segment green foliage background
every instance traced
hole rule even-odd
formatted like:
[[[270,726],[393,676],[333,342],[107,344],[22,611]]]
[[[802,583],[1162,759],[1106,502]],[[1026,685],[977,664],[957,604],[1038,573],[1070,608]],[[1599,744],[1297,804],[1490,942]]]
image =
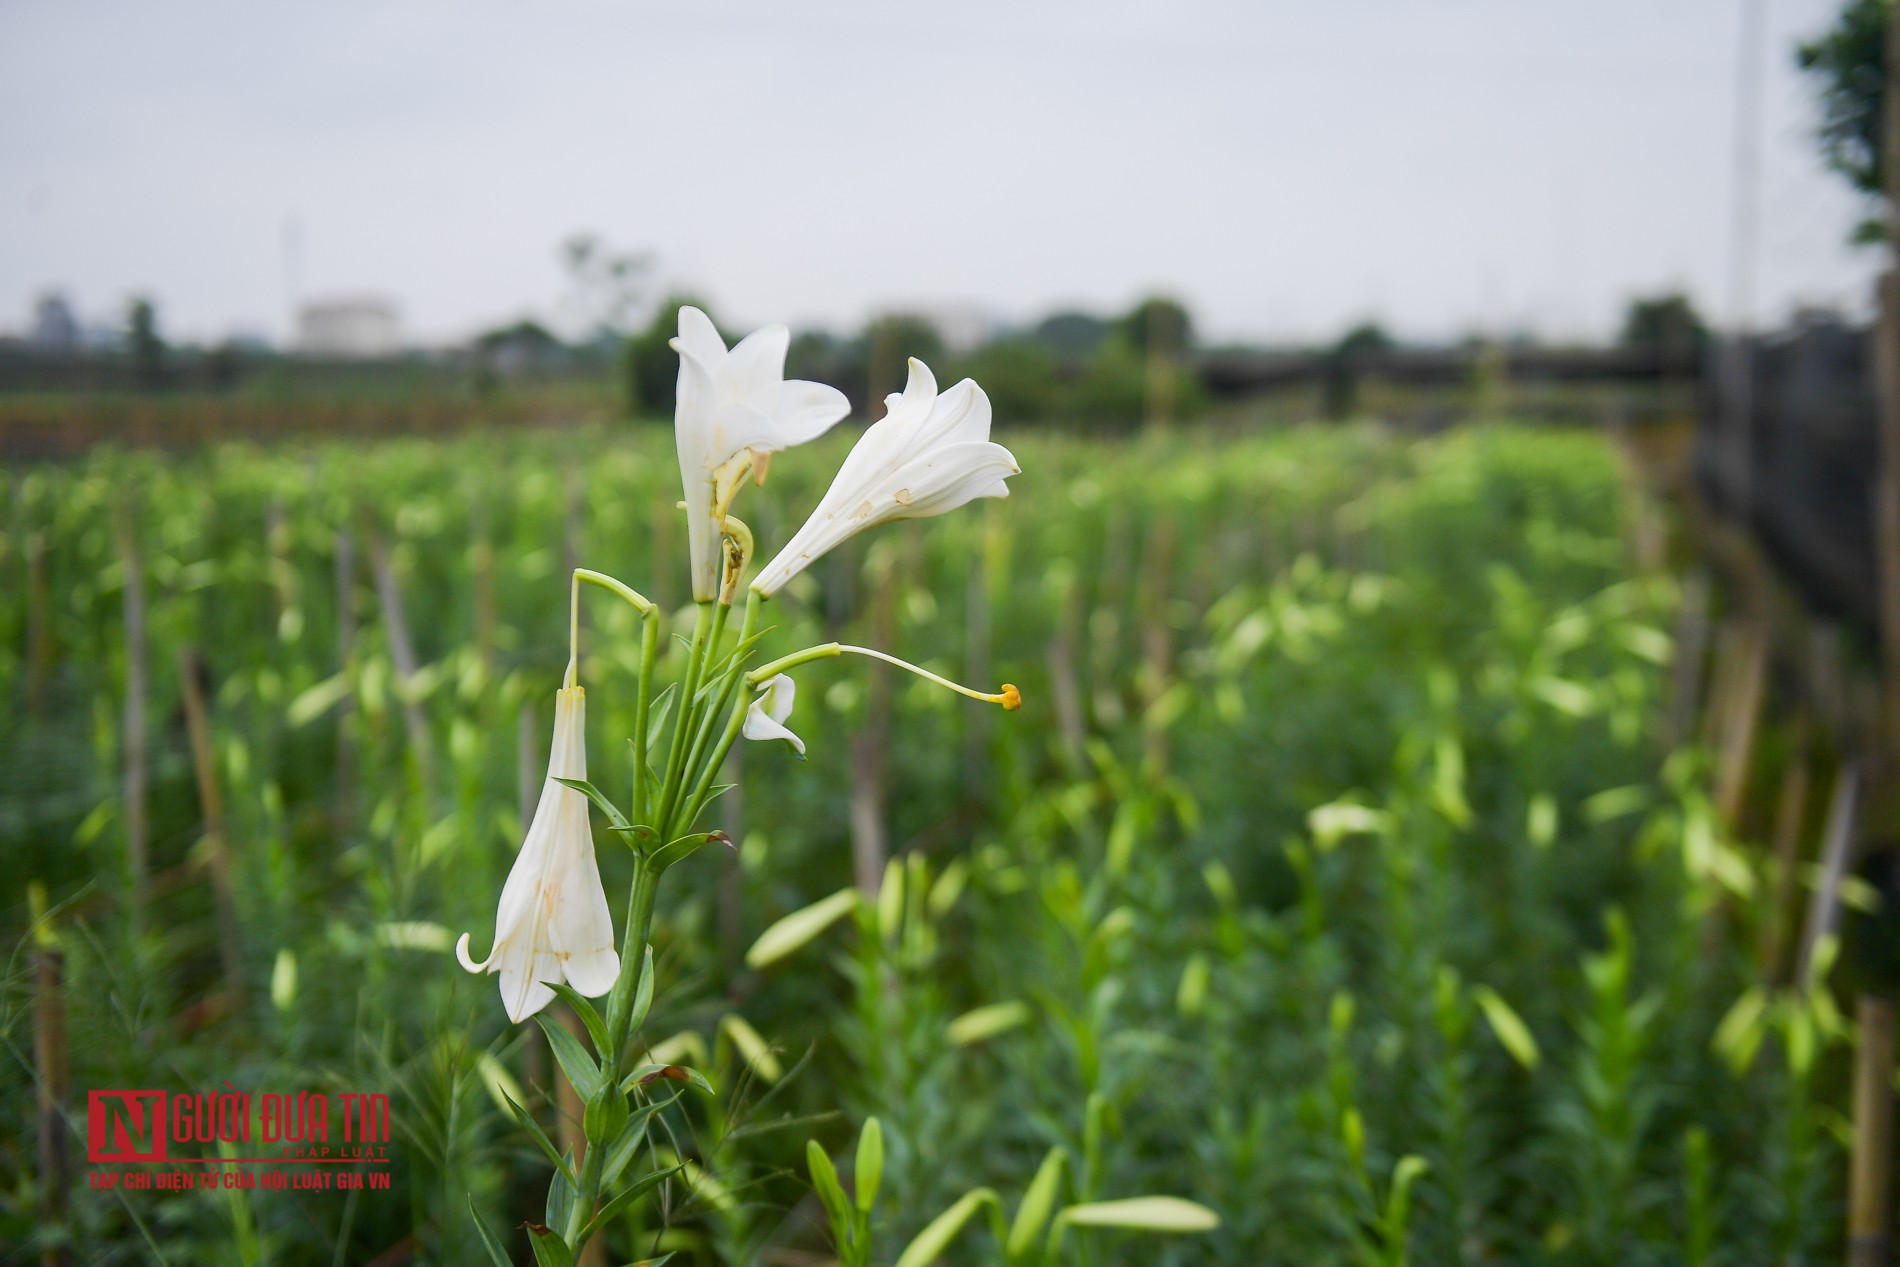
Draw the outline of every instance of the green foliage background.
[[[670,876],[656,927],[659,997],[645,1037],[712,1076],[719,1096],[682,1099],[653,1137],[699,1169],[632,1207],[614,1234],[616,1262],[669,1245],[694,1263],[761,1263],[826,1243],[804,1176],[804,1139],[844,1152],[869,1114],[885,1128],[878,1262],[972,1186],[1019,1195],[1052,1144],[1075,1159],[1063,1200],[1173,1193],[1216,1209],[1222,1228],[1191,1238],[1072,1233],[1064,1261],[1246,1264],[1339,1262],[1784,1263],[1838,1256],[1843,1030],[1820,995],[1771,992],[1754,956],[1773,888],[1756,851],[1724,837],[1708,807],[1705,754],[1658,747],[1677,583],[1631,560],[1637,502],[1599,436],[1480,427],[1420,440],[1354,426],[1225,438],[1181,432],[1120,442],[1007,435],[1023,468],[1008,500],[871,535],[825,561],[772,606],[767,655],[835,635],[863,643],[888,585],[890,650],[953,676],[1018,683],[1028,704],[1009,716],[898,678],[888,759],[888,820],[904,883],[769,970],[747,970],[741,952],[770,923],[851,884],[850,757],[868,698],[862,666],[837,660],[801,670],[794,725],[812,758],[744,744],[741,794],[722,803],[737,851],[705,850]],[[675,608],[686,600],[671,437],[642,427],[342,446],[227,447],[175,460],[121,452],[17,473],[5,489],[0,671],[12,721],[0,736],[0,918],[9,948],[0,1085],[0,1241],[34,1252],[36,1212],[27,883],[45,884],[66,963],[75,1103],[93,1087],[387,1090],[399,1133],[393,1194],[203,1194],[147,1204],[77,1188],[71,1238],[81,1262],[360,1263],[409,1240],[418,1262],[477,1262],[467,1192],[497,1229],[534,1217],[546,1164],[490,1093],[511,1078],[552,1131],[551,1062],[445,949],[465,929],[482,948],[520,831],[522,750],[537,781],[566,645],[567,565],[606,570]],[[129,926],[120,781],[127,540],[138,550],[151,624],[154,896],[146,931]],[[175,666],[187,646],[207,662],[245,969],[241,1004],[206,1010],[224,986]],[[621,791],[638,641],[630,611],[591,599],[583,618],[593,781]],[[737,507],[769,552],[816,501],[848,437],[783,456]],[[368,568],[374,538],[388,549],[423,671],[400,683]],[[975,1008],[1021,1002],[996,1033],[953,1043],[950,1024]],[[338,532],[355,550],[341,593],[356,613],[352,654],[338,649]],[[782,1083],[736,1037],[735,1014],[776,1048]],[[992,393],[1014,392],[1008,359],[1049,352],[992,347]],[[952,1246],[953,1262],[994,1260],[985,1230]],[[608,892],[621,892],[628,867],[599,833]],[[405,701],[421,712],[426,751],[407,737]]]

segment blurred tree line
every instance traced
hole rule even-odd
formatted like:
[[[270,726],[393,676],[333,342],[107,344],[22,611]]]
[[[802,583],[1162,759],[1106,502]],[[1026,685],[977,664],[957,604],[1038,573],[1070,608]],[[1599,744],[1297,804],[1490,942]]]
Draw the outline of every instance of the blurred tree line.
[[[908,357],[925,360],[944,386],[968,376],[981,383],[999,417],[1107,432],[1132,431],[1147,421],[1193,416],[1206,405],[1206,393],[1192,367],[1193,327],[1188,311],[1172,299],[1150,297],[1119,316],[1106,317],[1078,311],[1057,312],[1027,330],[1002,332],[973,349],[952,351],[933,322],[908,313],[881,316],[853,335],[808,331],[794,336],[787,358],[786,376],[828,383],[846,394],[857,416],[882,417],[882,407],[867,407],[903,387]],[[624,375],[632,412],[643,417],[670,417],[674,403],[678,360],[667,342],[675,335],[677,307],[690,303],[718,317],[702,297],[678,293],[659,304],[649,324],[626,340]],[[745,333],[721,327],[729,342]]]

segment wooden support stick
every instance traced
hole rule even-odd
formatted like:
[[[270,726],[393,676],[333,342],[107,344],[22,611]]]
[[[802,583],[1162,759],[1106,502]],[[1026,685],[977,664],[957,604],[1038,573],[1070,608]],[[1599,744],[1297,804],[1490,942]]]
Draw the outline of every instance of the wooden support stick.
[[[1892,1257],[1889,1216],[1893,1148],[1895,1041],[1895,1015],[1892,1001],[1873,995],[1862,995],[1858,1007],[1858,1036],[1854,1067],[1853,1136],[1849,1206],[1849,1267],[1891,1267]]]
[[[1874,501],[1875,544],[1879,581],[1879,617],[1883,666],[1883,730],[1888,771],[1900,770],[1900,271],[1900,185],[1900,19],[1887,21],[1883,113],[1883,165],[1886,187],[1888,267],[1881,280],[1875,356],[1879,402],[1879,460]]]
[[[1675,636],[1675,651],[1671,677],[1670,703],[1664,730],[1665,747],[1672,750],[1687,740],[1693,730],[1700,699],[1710,631],[1711,579],[1706,569],[1699,568],[1689,574],[1683,585],[1682,600]]]
[[[1716,806],[1722,820],[1733,832],[1739,826],[1767,677],[1770,643],[1764,621],[1751,620],[1741,627],[1732,695],[1718,740],[1721,745],[1716,785]]]
[[[35,924],[33,1031],[36,1082],[37,1136],[40,1187],[39,1221],[43,1230],[62,1228],[66,1222],[70,1177],[65,1110],[69,1080],[66,1011],[63,989],[63,955],[51,930],[42,919]],[[64,1246],[52,1245],[42,1250],[41,1267],[65,1267],[71,1260]]]
[[[357,618],[356,605],[356,567],[354,538],[347,522],[335,529],[334,552],[337,668],[347,676],[353,669]],[[342,697],[337,707],[337,748],[335,766],[335,827],[340,837],[353,821],[355,753],[353,726],[355,698],[353,689]]]
[[[206,668],[200,656],[189,647],[181,647],[178,654],[178,671],[192,761],[200,802],[204,841],[208,853],[217,917],[221,961],[234,1004],[241,1000],[244,992],[244,956],[234,890],[233,870],[217,773],[206,692]]]
[[[370,539],[371,563],[392,659],[396,670],[408,737],[425,787],[432,786],[433,759],[426,717],[411,687],[421,669],[408,630],[400,593],[389,553],[380,536],[372,532]]]
[[[1851,864],[1861,778],[1860,761],[1851,758],[1843,761],[1836,777],[1822,844],[1820,872],[1811,897],[1798,961],[1797,980],[1806,980],[1815,948],[1820,940],[1836,933],[1839,916],[1839,897],[1841,882]]]
[[[47,567],[47,540],[44,531],[35,530],[26,537],[27,587],[27,657],[26,661],[27,703],[30,714],[37,716],[43,711],[51,664],[50,603]]]
[[[1797,874],[1801,860],[1801,839],[1806,822],[1811,783],[1810,757],[1807,748],[1807,722],[1804,715],[1795,722],[1794,735],[1778,798],[1773,840],[1773,898],[1762,933],[1760,961],[1765,974],[1778,975],[1791,929],[1795,899]]]
[[[478,491],[474,496],[471,514],[471,568],[474,586],[474,620],[477,657],[484,670],[492,669],[496,652],[497,604],[494,543],[486,501]]]
[[[1085,767],[1087,724],[1076,660],[1081,614],[1079,587],[1070,584],[1057,615],[1057,624],[1048,652],[1053,705],[1064,752],[1071,774],[1079,775]]]
[[[892,689],[889,667],[874,660],[867,675],[867,707],[864,727],[852,741],[850,812],[855,880],[862,893],[874,897],[880,888],[889,850],[885,792],[886,760]],[[894,622],[896,575],[895,560],[888,550],[873,552],[868,563],[875,569],[867,641],[873,648],[891,645]]]
[[[740,971],[744,949],[743,874],[737,848],[720,849],[717,901],[717,922],[721,963],[729,979]],[[721,829],[736,847],[744,841],[746,814],[742,768],[744,745],[734,745],[726,758],[719,781],[732,786],[719,799]]]
[[[1176,528],[1172,516],[1164,512],[1157,520],[1150,539],[1139,606],[1142,615],[1141,640],[1143,650],[1142,689],[1145,758],[1151,771],[1165,773],[1168,763],[1168,737],[1166,729],[1148,722],[1154,707],[1172,682],[1173,638],[1167,615]]]
[[[146,715],[149,671],[145,600],[142,561],[129,507],[122,507],[117,522],[118,547],[125,573],[122,608],[126,659],[125,692],[122,721],[122,814],[127,852],[126,861],[129,877],[129,925],[135,938],[143,932],[145,924],[149,862],[148,781]]]
[[[965,589],[967,604],[963,618],[963,678],[969,682],[988,682],[990,678],[990,644],[993,632],[990,623],[990,588],[994,584],[992,550],[987,548],[994,517],[985,517],[984,524],[985,549],[978,551],[977,565],[969,571],[969,584]],[[990,709],[963,709],[963,796],[982,802],[988,801],[988,748],[990,744]]]

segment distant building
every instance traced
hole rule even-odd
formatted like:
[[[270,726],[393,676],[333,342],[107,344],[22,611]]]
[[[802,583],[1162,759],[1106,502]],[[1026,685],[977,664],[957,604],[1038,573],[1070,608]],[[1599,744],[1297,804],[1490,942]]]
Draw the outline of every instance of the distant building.
[[[81,337],[80,326],[66,297],[58,292],[49,292],[38,299],[35,305],[33,322],[30,339],[33,344],[49,350],[71,350],[79,344]]]
[[[401,349],[400,324],[393,304],[379,297],[341,297],[307,302],[297,312],[296,347],[305,355],[346,358],[373,358],[396,355]]]

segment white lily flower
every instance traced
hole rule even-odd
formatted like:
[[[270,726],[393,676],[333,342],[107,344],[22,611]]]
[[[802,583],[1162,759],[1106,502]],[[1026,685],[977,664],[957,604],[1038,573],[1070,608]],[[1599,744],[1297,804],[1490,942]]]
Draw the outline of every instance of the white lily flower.
[[[773,452],[816,438],[845,416],[850,406],[843,394],[828,385],[798,380],[782,381],[790,335],[783,325],[767,326],[746,337],[729,351],[710,319],[696,307],[682,306],[679,311],[679,336],[669,343],[680,356],[675,426],[677,451],[686,502],[693,591],[697,601],[712,601],[719,592],[721,561],[719,545],[727,505],[743,470],[731,470],[734,460],[748,453],[754,464]]]
[[[494,946],[488,959],[475,963],[469,953],[470,936],[464,932],[456,946],[457,958],[468,972],[501,974],[501,995],[510,1020],[519,1023],[545,1006],[555,995],[546,983],[565,981],[583,996],[596,997],[609,992],[620,972],[612,922],[597,864],[586,795],[555,781],[559,778],[587,779],[584,739],[585,693],[575,685],[557,691],[555,724],[547,778],[529,829],[500,897]]]
[[[933,374],[923,362],[912,357],[906,391],[886,397],[887,416],[870,426],[845,460],[827,493],[806,523],[759,575],[751,587],[768,598],[818,558],[859,531],[890,520],[935,516],[979,498],[1007,496],[1006,479],[1020,470],[1009,450],[989,440],[992,419],[990,401],[973,380],[965,379],[939,396]]]
[[[781,672],[760,684],[759,692],[748,709],[743,728],[744,737],[753,740],[784,740],[789,742],[801,757],[806,751],[804,742],[783,724],[792,711],[795,695],[795,682],[787,675]]]

